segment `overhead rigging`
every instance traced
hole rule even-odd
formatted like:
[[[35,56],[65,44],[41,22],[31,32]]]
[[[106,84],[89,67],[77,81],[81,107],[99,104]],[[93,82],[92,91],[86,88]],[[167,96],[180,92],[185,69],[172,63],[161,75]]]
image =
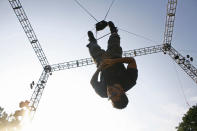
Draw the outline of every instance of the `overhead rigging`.
[[[74,0],[85,12],[89,15],[98,23],[99,21],[86,9],[78,0]],[[112,0],[112,1],[109,7],[105,16],[103,20],[107,20],[106,19],[112,6],[115,1],[116,0]]]
[[[107,17],[112,6],[115,1],[116,0],[113,0],[110,6],[109,7],[109,8],[104,18],[105,21]]]
[[[107,25],[107,23],[105,21],[113,4],[115,1],[116,0],[112,0],[112,1],[109,7],[103,20],[99,21],[83,6],[78,0],[74,0],[89,16],[90,14],[90,18],[91,17],[97,22],[96,25],[96,36],[97,40],[98,40],[105,37],[106,36],[110,34],[110,33],[104,35],[99,38],[97,38],[97,31],[104,29]]]
[[[183,95],[184,99],[186,103],[189,108],[191,107],[188,101],[184,91],[183,88],[183,86],[179,76],[178,72],[176,68],[176,66],[173,62],[176,73],[178,81],[180,85],[181,86],[179,86]]]
[[[90,14],[90,18],[91,16],[97,23],[98,24],[102,22],[103,21],[105,21],[109,13],[111,8],[113,5],[115,1],[116,0],[112,0],[112,1],[108,9],[104,18],[104,19],[99,22],[90,12],[90,11],[87,10],[78,0],[74,0],[89,16]],[[131,32],[124,29],[122,29],[118,27],[119,30],[126,32],[137,37],[141,38],[145,40],[153,43],[158,43],[156,42],[155,41],[148,38],[144,36],[134,33]],[[99,40],[111,34],[109,33],[108,33],[96,39]],[[100,30],[102,29],[105,27],[102,28],[102,26]],[[96,36],[97,38],[97,33]],[[106,24],[105,26],[107,26]]]
[[[77,1],[79,0],[74,0],[84,11],[92,17],[95,21],[99,22],[87,9],[79,2]]]

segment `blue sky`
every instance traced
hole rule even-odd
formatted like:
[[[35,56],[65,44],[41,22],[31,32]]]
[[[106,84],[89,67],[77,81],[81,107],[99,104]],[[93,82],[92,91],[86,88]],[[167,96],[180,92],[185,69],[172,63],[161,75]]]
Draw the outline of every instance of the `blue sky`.
[[[128,107],[123,110],[117,110],[112,107],[110,102],[96,95],[89,82],[93,73],[96,69],[95,65],[62,71],[54,72],[49,79],[34,119],[32,126],[32,130],[69,130],[73,131],[78,130],[112,130],[116,131],[120,130],[129,131],[174,131],[184,113],[189,109],[185,101],[182,88],[190,105],[197,103],[197,90],[196,83],[176,64],[173,61],[170,57],[161,53],[144,56],[136,57],[139,73],[137,84],[134,88],[127,92],[130,101]],[[85,46],[88,42],[86,33],[94,27],[95,21],[88,15],[72,0],[41,1],[37,0],[25,1],[20,0],[48,59],[50,64],[54,64],[83,58],[90,57],[87,49]],[[37,81],[41,75],[42,69],[40,64],[14,13],[7,0],[1,0],[0,3],[0,57],[1,61],[0,68],[1,89],[0,102],[0,106],[4,107],[9,113],[14,112],[18,107],[18,103],[23,100],[30,99],[33,92],[28,86],[32,80]],[[107,18],[115,23],[118,27],[154,40],[155,43],[147,41],[141,38],[133,36],[122,31],[118,31],[121,37],[121,43],[123,50],[128,50],[141,48],[159,44],[162,44],[165,24],[167,0],[140,0],[116,0]],[[196,8],[197,4],[195,0],[184,1],[178,1],[172,45],[175,49],[184,55],[190,54],[194,59],[193,65],[197,68],[197,50],[196,46],[197,22]],[[79,0],[99,21],[103,19],[112,0],[100,0]],[[108,36],[98,42],[106,50]],[[97,35],[101,36],[110,31],[107,29]]]

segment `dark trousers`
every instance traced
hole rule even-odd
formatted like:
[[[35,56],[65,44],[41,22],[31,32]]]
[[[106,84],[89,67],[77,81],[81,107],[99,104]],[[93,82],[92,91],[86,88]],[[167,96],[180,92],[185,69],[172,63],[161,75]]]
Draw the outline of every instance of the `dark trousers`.
[[[107,49],[106,51],[102,49],[101,48],[97,43],[97,41],[92,41],[88,44],[89,52],[92,57],[96,63],[98,67],[103,59],[108,58],[112,58],[110,59],[117,58],[121,58],[122,56],[122,49],[120,45],[120,38],[118,34],[116,33],[114,33],[109,37]]]

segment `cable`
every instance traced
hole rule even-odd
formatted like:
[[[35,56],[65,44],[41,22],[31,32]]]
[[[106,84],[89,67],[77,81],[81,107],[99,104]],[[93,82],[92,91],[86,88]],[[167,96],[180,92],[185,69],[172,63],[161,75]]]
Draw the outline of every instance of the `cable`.
[[[177,76],[177,78],[180,84],[180,88],[183,94],[184,98],[184,99],[186,103],[189,108],[191,107],[186,97],[185,93],[183,89],[182,83],[179,76],[178,72],[176,68],[176,66],[173,62]]]
[[[106,14],[104,18],[105,21],[106,19],[106,18],[113,4],[115,0],[113,0]]]
[[[105,37],[106,36],[112,33],[108,33],[102,36],[97,39],[98,40]]]
[[[87,13],[94,19],[98,22],[99,22],[88,10],[84,7],[76,0],[74,0],[83,10]]]
[[[155,41],[141,35],[136,34],[123,29],[119,28],[118,29],[128,33],[137,37],[143,38],[144,39],[148,41],[150,41],[154,43],[158,43],[156,42]]]
[[[83,35],[80,39],[80,40],[85,38],[86,36],[87,38],[87,33]],[[93,28],[88,31],[94,31],[95,29],[95,27],[91,27]]]

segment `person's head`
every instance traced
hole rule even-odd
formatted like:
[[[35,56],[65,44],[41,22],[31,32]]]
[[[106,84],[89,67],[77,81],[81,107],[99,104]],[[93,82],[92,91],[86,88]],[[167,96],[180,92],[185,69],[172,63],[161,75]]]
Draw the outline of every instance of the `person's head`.
[[[128,99],[121,85],[119,84],[112,84],[114,85],[107,86],[107,93],[108,97],[111,101],[114,108],[121,109],[125,108],[126,107],[128,103]]]

